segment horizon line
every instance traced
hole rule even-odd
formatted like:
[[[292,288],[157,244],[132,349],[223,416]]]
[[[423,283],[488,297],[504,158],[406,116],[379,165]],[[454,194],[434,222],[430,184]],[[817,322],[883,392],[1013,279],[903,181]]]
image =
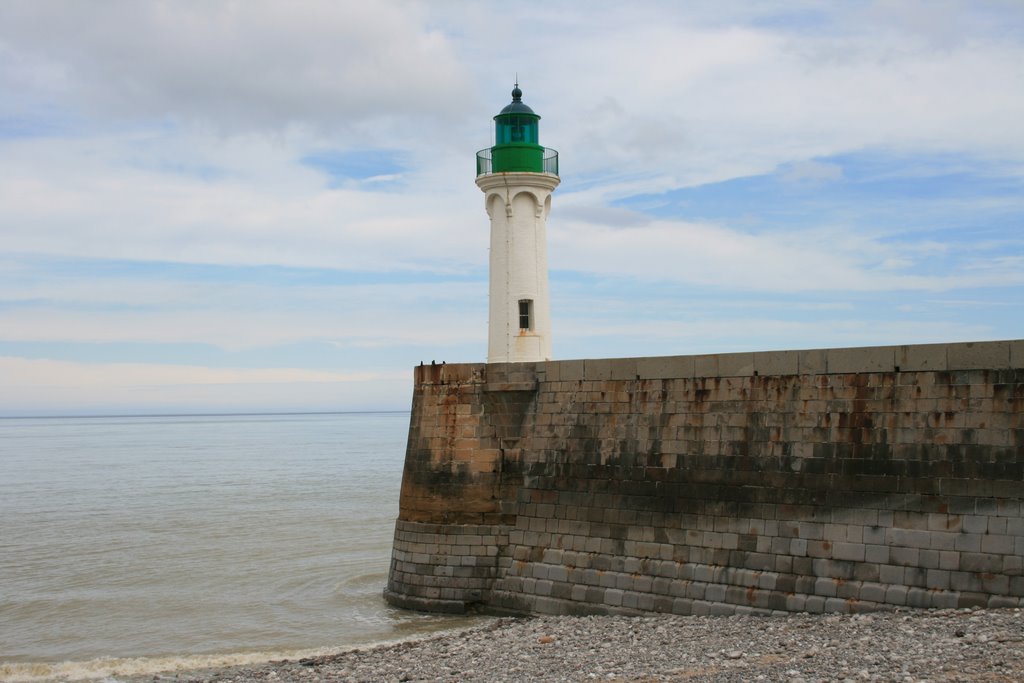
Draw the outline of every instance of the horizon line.
[[[224,417],[324,415],[365,414],[400,413],[410,413],[410,410],[382,410],[316,411],[278,411],[258,412],[188,413],[112,413],[108,414],[96,413],[85,414],[23,415],[0,415],[0,420],[31,419],[64,419],[135,418],[172,417]]]

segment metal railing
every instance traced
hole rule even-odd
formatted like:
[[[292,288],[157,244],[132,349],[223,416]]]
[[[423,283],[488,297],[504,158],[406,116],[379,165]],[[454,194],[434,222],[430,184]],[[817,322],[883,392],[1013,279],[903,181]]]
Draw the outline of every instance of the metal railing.
[[[492,155],[492,148],[486,148],[476,153],[476,166],[477,176],[493,174]],[[549,174],[557,176],[559,174],[558,153],[556,150],[549,148],[543,148],[542,163],[542,173]]]

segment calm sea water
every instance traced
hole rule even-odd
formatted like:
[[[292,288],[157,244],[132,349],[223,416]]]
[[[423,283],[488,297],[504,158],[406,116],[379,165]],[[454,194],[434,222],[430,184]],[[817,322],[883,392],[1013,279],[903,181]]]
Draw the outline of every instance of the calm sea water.
[[[233,664],[329,651],[464,625],[465,619],[421,615],[390,608],[382,599],[397,508],[409,415],[405,413],[354,414],[0,419],[0,681],[116,676],[181,667]]]

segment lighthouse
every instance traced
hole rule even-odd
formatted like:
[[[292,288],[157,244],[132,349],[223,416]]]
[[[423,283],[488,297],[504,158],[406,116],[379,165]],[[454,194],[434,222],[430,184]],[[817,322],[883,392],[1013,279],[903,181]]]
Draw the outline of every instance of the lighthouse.
[[[512,101],[495,116],[495,145],[477,153],[477,185],[485,194],[485,206],[490,222],[488,363],[545,361],[552,358],[552,349],[546,239],[546,221],[551,205],[551,193],[559,184],[557,151],[539,145],[538,124],[541,117],[522,101],[522,92],[517,83],[512,91]]]

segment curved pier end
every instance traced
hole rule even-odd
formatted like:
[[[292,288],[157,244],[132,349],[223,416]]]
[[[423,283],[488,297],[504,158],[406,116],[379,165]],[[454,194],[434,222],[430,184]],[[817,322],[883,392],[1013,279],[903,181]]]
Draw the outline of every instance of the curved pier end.
[[[463,613],[484,602],[498,573],[503,550],[508,546],[509,529],[515,526],[515,500],[523,478],[520,455],[523,421],[536,397],[537,380],[535,364],[467,364],[419,366],[415,371],[415,385],[405,466],[388,583],[383,595],[391,605],[430,612]]]

